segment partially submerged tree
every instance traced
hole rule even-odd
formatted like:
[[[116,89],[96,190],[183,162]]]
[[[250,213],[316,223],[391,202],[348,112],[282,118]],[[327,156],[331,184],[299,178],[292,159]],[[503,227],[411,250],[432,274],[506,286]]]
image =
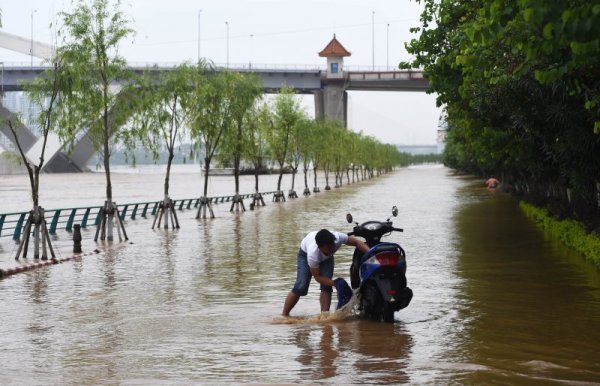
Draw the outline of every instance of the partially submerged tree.
[[[189,80],[193,69],[187,65],[181,65],[172,70],[157,74],[151,71],[139,78],[136,85],[137,95],[135,106],[136,108],[131,120],[132,128],[127,134],[127,143],[129,148],[135,148],[138,143],[151,150],[154,159],[158,160],[160,151],[163,147],[167,149],[168,153],[163,195],[163,199],[156,214],[152,227],[159,226],[164,220],[164,228],[168,229],[170,221],[173,228],[180,228],[173,200],[169,196],[169,188],[171,167],[175,154],[176,145],[180,143],[186,132],[184,124],[187,118],[186,112],[181,105],[181,101],[190,90],[190,84]]]
[[[207,209],[210,213],[210,217],[214,219],[214,213],[207,196],[210,167],[212,161],[223,139],[231,125],[232,118],[231,113],[231,101],[235,96],[235,91],[229,85],[229,75],[225,72],[218,72],[199,66],[192,74],[192,91],[182,99],[182,106],[187,112],[190,135],[195,144],[198,151],[203,150],[204,154],[204,184],[203,195],[200,200],[200,204],[196,218],[206,218]]]
[[[298,143],[297,145],[302,165],[304,181],[304,186],[303,195],[308,197],[311,193],[308,183],[308,171],[315,154],[317,138],[317,121],[307,118],[309,117],[304,117],[298,125],[298,130],[301,135],[298,139]]]
[[[235,192],[230,211],[233,211],[235,205],[237,211],[240,209],[245,210],[243,201],[239,194],[239,181],[240,167],[244,154],[244,149],[251,145],[247,143],[249,136],[245,133],[248,131],[254,131],[254,123],[249,121],[249,118],[253,118],[250,113],[257,100],[262,94],[262,83],[259,78],[252,74],[248,75],[244,75],[237,73],[225,73],[229,79],[228,86],[235,93],[235,97],[231,97],[230,102],[231,122],[232,126],[225,137],[223,137],[222,145],[218,155],[219,160],[224,163],[233,165],[234,170]]]
[[[65,87],[63,75],[63,68],[58,54],[53,60],[52,68],[45,71],[43,75],[25,86],[25,90],[30,100],[39,107],[39,113],[35,120],[40,124],[41,134],[39,141],[41,141],[41,147],[37,149],[39,153],[39,157],[37,163],[27,156],[20,142],[17,132],[17,123],[10,117],[7,122],[16,143],[21,159],[27,170],[30,183],[33,208],[30,212],[23,229],[23,236],[19,244],[15,259],[19,259],[22,251],[22,258],[27,257],[30,238],[33,226],[34,244],[34,259],[40,259],[40,241],[42,248],[42,260],[47,260],[47,248],[53,260],[55,256],[49,235],[43,207],[39,206],[40,173],[45,165],[45,154],[49,135],[56,130],[56,124],[57,120],[56,111],[57,104],[59,104],[62,91]]]
[[[95,236],[95,242],[101,229],[101,240],[113,241],[113,227],[115,216],[118,223],[117,230],[121,241],[121,230],[125,239],[128,239],[113,196],[110,169],[111,145],[118,141],[118,132],[127,120],[130,112],[128,99],[134,96],[126,92],[117,92],[114,87],[118,82],[122,82],[128,78],[128,72],[125,60],[119,55],[118,48],[120,42],[134,33],[128,26],[129,22],[119,9],[120,1],[116,0],[113,6],[109,6],[109,0],[93,0],[90,5],[85,1],[79,0],[71,13],[62,12],[64,27],[58,33],[63,37],[62,46],[64,53],[65,68],[70,82],[70,86],[61,114],[61,137],[72,138],[83,128],[87,128],[86,134],[98,151],[103,163],[106,179],[106,201],[101,210],[101,220]]]
[[[264,102],[254,106],[250,111],[247,117],[247,130],[245,131],[246,141],[245,139],[246,146],[244,150],[244,158],[250,162],[254,168],[255,184],[255,190],[251,206],[252,208],[256,205],[265,206],[264,200],[259,190],[259,174],[265,167],[265,161],[267,157],[267,148],[268,146],[266,138],[269,131],[273,128],[272,115],[268,103]]]
[[[279,167],[279,174],[277,186],[277,191],[272,199],[276,202],[285,201],[285,196],[281,188],[281,182],[290,149],[290,143],[294,128],[300,116],[300,106],[298,101],[295,96],[293,88],[283,87],[275,99],[274,122],[273,130],[269,133],[268,140],[270,152],[272,157],[277,163]]]
[[[292,132],[291,143],[288,162],[292,173],[292,180],[290,189],[288,193],[288,198],[298,198],[297,194],[295,190],[295,178],[304,154],[309,150],[306,148],[310,146],[310,120],[304,112],[300,111],[299,116],[295,124]]]

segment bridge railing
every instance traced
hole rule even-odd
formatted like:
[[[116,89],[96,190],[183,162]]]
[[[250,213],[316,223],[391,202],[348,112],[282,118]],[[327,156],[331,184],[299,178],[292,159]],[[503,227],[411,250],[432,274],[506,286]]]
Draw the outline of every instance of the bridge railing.
[[[348,79],[352,81],[371,80],[391,80],[395,79],[404,80],[419,80],[424,79],[423,72],[421,71],[380,71],[376,72],[370,71],[351,71],[347,73]]]
[[[91,206],[87,207],[62,208],[58,209],[45,209],[45,216],[48,227],[48,232],[55,235],[57,230],[72,231],[74,224],[80,224],[82,228],[98,225],[101,219],[100,214],[100,210],[101,206]],[[19,240],[22,234],[29,211],[24,212],[0,213],[0,237],[11,237],[15,241]],[[124,222],[127,218],[134,220],[138,217],[147,218],[156,215],[161,201],[151,201],[147,202],[131,203],[117,205],[121,218]],[[198,207],[200,203],[201,198],[187,198],[185,199],[173,200],[176,209],[181,211]],[[235,195],[223,196],[208,197],[209,204],[218,204],[232,201]],[[243,199],[252,198],[254,193],[237,195]],[[261,195],[274,194],[276,191],[260,192]]]

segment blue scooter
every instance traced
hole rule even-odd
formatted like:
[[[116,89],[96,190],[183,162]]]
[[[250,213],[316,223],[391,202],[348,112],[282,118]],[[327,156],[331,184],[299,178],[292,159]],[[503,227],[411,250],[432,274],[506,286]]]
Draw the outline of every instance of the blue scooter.
[[[413,296],[412,290],[407,286],[406,273],[406,253],[399,244],[380,241],[383,236],[394,231],[403,232],[401,228],[395,228],[389,218],[385,221],[368,221],[361,224],[356,223],[352,231],[347,234],[364,238],[370,250],[364,254],[355,248],[350,273],[352,289],[358,289],[359,297],[358,310],[367,317],[374,320],[393,323],[395,312],[408,306]],[[344,279],[336,279],[335,284],[338,295],[338,309],[350,300],[353,292]],[[352,223],[353,219],[351,214],[346,214],[347,222]],[[394,206],[391,214],[396,217],[399,210]]]

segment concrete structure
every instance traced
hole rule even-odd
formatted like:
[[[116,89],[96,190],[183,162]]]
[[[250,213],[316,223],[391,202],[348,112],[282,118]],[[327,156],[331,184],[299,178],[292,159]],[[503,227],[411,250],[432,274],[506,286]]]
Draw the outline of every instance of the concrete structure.
[[[325,118],[341,121],[347,126],[347,106],[346,77],[344,71],[343,58],[351,55],[336,38],[335,33],[333,38],[321,52],[319,52],[319,57],[327,57],[327,69],[323,77],[321,75],[322,90],[315,91],[315,111],[318,118]]]

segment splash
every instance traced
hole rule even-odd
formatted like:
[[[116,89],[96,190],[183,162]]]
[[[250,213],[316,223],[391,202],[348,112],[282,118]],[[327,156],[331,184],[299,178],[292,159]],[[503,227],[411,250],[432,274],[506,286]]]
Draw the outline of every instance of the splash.
[[[358,309],[360,293],[356,290],[348,303],[333,312],[322,312],[318,315],[306,316],[295,316],[285,317],[281,316],[273,319],[272,324],[300,324],[323,323],[340,321],[351,318],[359,314],[359,310]]]

